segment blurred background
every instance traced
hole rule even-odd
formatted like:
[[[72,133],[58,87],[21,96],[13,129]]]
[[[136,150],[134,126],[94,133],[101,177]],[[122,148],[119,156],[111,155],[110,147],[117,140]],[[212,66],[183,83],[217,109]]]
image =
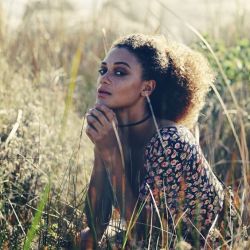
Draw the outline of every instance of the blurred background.
[[[173,15],[172,11],[186,22],[196,26],[194,27],[202,32],[208,32],[219,38],[222,30],[226,31],[230,27],[229,34],[238,29],[246,29],[249,19],[250,3],[246,0],[223,0],[219,1],[213,0],[187,0],[183,1],[179,0],[156,1],[140,0],[135,2],[131,0],[121,1],[97,0],[54,0],[56,1],[17,0],[1,1],[2,14],[8,19],[7,28],[10,31],[18,27],[23,21],[24,16],[29,19],[34,18],[38,21],[54,22],[56,17],[65,19],[68,28],[83,24],[87,24],[93,21],[93,19],[99,19],[95,22],[100,22],[104,28],[110,27],[114,20],[119,21],[119,28],[118,33],[128,32],[141,30],[142,31],[149,30],[156,27],[152,25],[165,25],[164,29],[159,31],[184,42],[190,41],[194,38],[193,34],[186,28],[182,28],[183,24]]]
[[[246,0],[160,0],[125,0],[121,1],[109,0],[56,0],[52,1],[0,0],[0,249],[31,249],[60,248],[73,249],[78,239],[78,231],[86,225],[83,211],[86,188],[91,172],[93,157],[92,151],[93,146],[84,134],[84,115],[87,109],[94,104],[98,65],[114,39],[121,35],[137,32],[151,34],[162,34],[168,38],[185,44],[201,52],[209,61],[216,74],[216,82],[211,88],[206,105],[200,116],[197,132],[204,153],[220,180],[233,190],[235,202],[244,220],[249,224],[249,211],[248,184],[250,180],[249,165],[250,123],[250,32],[250,2]],[[249,249],[249,241],[240,227],[239,234],[232,238],[232,248],[237,249]]]

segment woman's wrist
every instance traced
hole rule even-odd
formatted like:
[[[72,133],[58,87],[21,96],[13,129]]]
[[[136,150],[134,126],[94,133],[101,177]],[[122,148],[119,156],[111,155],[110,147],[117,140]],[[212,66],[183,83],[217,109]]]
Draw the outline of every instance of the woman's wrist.
[[[115,146],[111,148],[101,149],[100,149],[96,147],[95,150],[96,155],[97,155],[101,158],[105,165],[108,164],[110,165],[111,164],[114,162],[116,157],[119,156],[120,158],[120,154],[118,146]]]
[[[94,238],[91,231],[89,227],[85,228],[85,229],[81,231],[80,244],[80,248],[86,250],[90,249],[94,249],[95,245],[96,245],[94,239]]]

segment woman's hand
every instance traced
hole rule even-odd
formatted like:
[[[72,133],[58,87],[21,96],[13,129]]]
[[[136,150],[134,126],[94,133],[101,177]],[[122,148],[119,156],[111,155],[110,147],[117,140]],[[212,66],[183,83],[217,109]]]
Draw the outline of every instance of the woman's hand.
[[[87,124],[86,133],[87,135],[95,145],[100,154],[104,159],[110,156],[115,148],[117,147],[117,142],[114,131],[112,123],[114,123],[116,127],[117,125],[117,121],[115,113],[110,109],[104,105],[98,104],[96,104],[94,108],[90,109],[86,115]]]
[[[80,236],[80,249],[83,250],[91,250],[95,248],[94,246],[95,244],[94,239],[89,228],[88,227],[86,228],[85,229],[81,231]]]

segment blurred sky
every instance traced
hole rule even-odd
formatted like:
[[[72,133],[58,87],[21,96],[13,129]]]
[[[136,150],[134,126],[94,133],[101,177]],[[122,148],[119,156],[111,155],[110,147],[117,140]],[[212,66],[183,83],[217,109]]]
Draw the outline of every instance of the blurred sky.
[[[238,16],[244,16],[248,17],[250,13],[250,0],[162,0],[167,6],[186,21],[190,22],[193,26],[201,31],[208,31],[210,29],[216,30],[216,27],[225,25],[233,21]],[[52,4],[56,3],[60,5],[64,0],[39,0],[41,1],[33,0],[0,0],[0,7],[2,7],[5,18],[8,22],[8,27],[16,27],[21,19],[27,3],[38,2],[48,2]],[[93,9],[97,10],[105,0],[65,0],[68,2],[74,7],[74,16],[70,15],[70,21],[78,21],[89,16],[91,16]],[[178,22],[170,15],[167,12],[165,19],[169,25],[172,33],[176,36],[181,36],[184,31]],[[148,2],[148,0],[137,0],[135,1],[130,1],[131,5],[138,6],[142,9]],[[115,0],[120,4],[125,2],[121,0]],[[149,4],[153,4],[157,1],[152,0]]]
[[[0,0],[0,7],[2,7],[4,12],[4,14],[8,21],[8,24],[12,27],[16,27],[19,23],[23,15],[24,10],[27,3],[36,2],[59,2],[59,4],[61,0],[39,0]],[[69,3],[75,8],[77,13],[81,13],[84,14],[88,13],[90,14],[93,7],[98,7],[103,0],[68,0]]]

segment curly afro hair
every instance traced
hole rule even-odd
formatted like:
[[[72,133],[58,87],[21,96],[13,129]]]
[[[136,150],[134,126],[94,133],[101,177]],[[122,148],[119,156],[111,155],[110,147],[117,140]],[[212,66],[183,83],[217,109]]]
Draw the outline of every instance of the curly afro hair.
[[[156,80],[156,87],[150,97],[150,100],[153,108],[154,114],[157,118],[171,120],[185,125],[190,128],[197,122],[199,113],[204,105],[206,95],[214,79],[214,75],[206,59],[199,53],[190,49],[187,46],[166,40],[163,36],[153,36],[141,34],[133,34],[118,39],[113,44],[111,48],[124,48],[135,55],[142,67],[142,76],[143,80]]]

